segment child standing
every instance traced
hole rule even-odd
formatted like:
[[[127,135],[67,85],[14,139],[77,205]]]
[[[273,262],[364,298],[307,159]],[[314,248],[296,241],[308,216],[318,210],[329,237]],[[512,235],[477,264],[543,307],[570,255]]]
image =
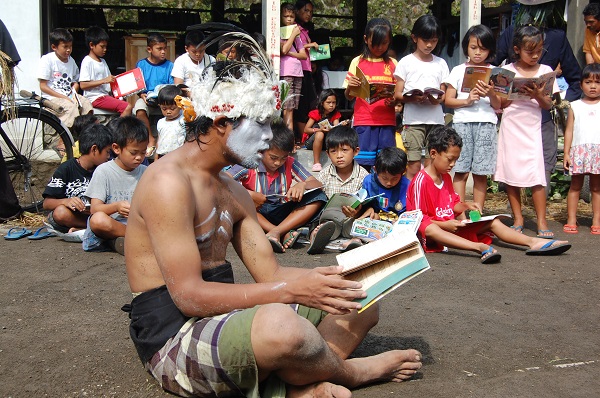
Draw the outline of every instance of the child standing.
[[[367,208],[361,218],[369,217],[373,219],[379,219],[380,212],[391,212],[398,215],[406,210],[406,196],[408,187],[410,182],[404,174],[406,170],[407,162],[407,156],[405,152],[396,147],[388,147],[380,151],[377,155],[373,171],[364,179],[362,187],[367,191],[367,196],[372,197],[383,193],[384,195],[375,199],[369,203]]]
[[[600,236],[600,156],[600,137],[597,129],[600,124],[600,63],[587,64],[582,73],[581,85],[583,93],[583,99],[572,102],[568,115],[564,144],[564,167],[571,175],[571,183],[567,199],[567,223],[562,230],[567,233],[577,233],[577,206],[585,174],[589,175],[590,190],[592,194],[592,205],[593,213],[591,233]]]
[[[497,162],[495,180],[506,184],[507,194],[514,217],[513,228],[519,232],[523,230],[524,222],[521,205],[520,188],[531,187],[534,206],[537,217],[537,237],[551,239],[555,236],[548,228],[546,217],[546,182],[543,153],[541,125],[542,109],[550,109],[552,105],[551,96],[544,94],[545,86],[534,86],[522,88],[532,99],[510,101],[503,99],[502,104],[504,111],[500,127]],[[543,34],[536,26],[521,26],[514,32],[513,43],[516,61],[504,67],[516,73],[515,77],[536,77],[553,71],[550,67],[538,63],[543,51]],[[559,92],[555,82],[552,92]]]
[[[377,152],[386,147],[395,146],[395,113],[394,108],[395,102],[393,98],[383,98],[371,104],[361,98],[356,98],[354,109],[354,120],[353,125],[359,136],[359,143],[360,151],[356,158],[357,163],[368,169],[374,165]],[[359,67],[369,82],[378,83],[395,83],[393,72],[396,66],[396,60],[388,56],[387,52],[392,39],[392,25],[387,19],[375,18],[369,21],[365,29],[363,54],[352,60],[344,83],[345,91],[345,97],[349,100],[355,99],[349,93],[350,87],[357,87],[361,85],[360,79],[355,75]]]
[[[38,79],[40,83],[40,90],[51,98],[55,102],[66,110],[59,117],[67,127],[71,127],[75,118],[80,115],[85,114],[92,113],[93,109],[92,105],[88,99],[78,94],[79,88],[79,69],[71,56],[73,41],[73,37],[68,30],[61,28],[57,28],[52,31],[49,36],[52,52],[41,57],[39,65]]]
[[[421,168],[421,160],[423,155],[427,157],[425,149],[426,138],[433,127],[444,124],[444,113],[441,105],[444,100],[444,95],[437,96],[431,95],[417,95],[405,96],[404,94],[414,89],[437,88],[445,92],[445,86],[443,82],[447,79],[449,71],[445,60],[433,54],[441,35],[441,26],[437,18],[431,15],[423,15],[416,20],[411,32],[411,38],[415,45],[415,51],[400,60],[394,73],[397,82],[395,90],[395,99],[404,103],[403,118],[404,127],[403,134],[403,142],[406,149],[408,161],[407,168],[407,178],[411,179]],[[426,158],[425,165],[429,162]]]
[[[108,127],[93,123],[85,128],[79,136],[79,150],[82,154],[78,157],[70,159],[60,165],[54,173],[43,193],[43,208],[50,211],[47,217],[49,224],[56,230],[63,233],[69,232],[70,228],[82,229],[86,227],[86,222],[89,215],[89,203],[84,196],[95,168],[109,160],[112,137]]]
[[[160,91],[157,100],[159,106],[164,117],[157,122],[158,140],[157,154],[160,157],[182,146],[185,141],[186,132],[184,122],[183,113],[174,100],[176,96],[183,96],[182,90],[178,87],[174,85],[166,85]]]
[[[283,123],[273,123],[271,127],[273,134],[269,149],[265,151],[261,162],[256,169],[247,169],[239,165],[235,165],[227,171],[233,178],[241,182],[248,191],[256,206],[259,224],[265,232],[275,252],[280,253],[293,246],[300,234],[296,229],[310,223],[317,222],[320,208],[327,202],[327,197],[320,189],[304,194],[305,190],[322,187],[321,183],[314,177],[295,159],[289,155],[294,150],[294,133]],[[293,181],[297,182],[292,186]]]
[[[146,156],[151,158],[156,150],[156,140],[151,131],[149,117],[151,111],[146,101],[148,92],[155,90],[156,86],[163,84],[173,84],[173,78],[171,74],[173,67],[173,63],[166,58],[167,41],[165,37],[158,33],[150,33],[147,38],[147,47],[148,57],[140,60],[136,64],[142,71],[146,85],[146,91],[139,94],[139,99],[137,100],[133,109],[133,114],[143,122],[147,129],[148,135],[148,146]]]
[[[441,252],[444,246],[476,252],[481,256],[480,261],[484,264],[499,262],[502,256],[489,244],[493,241],[489,233],[493,233],[499,240],[515,245],[528,246],[527,255],[558,255],[570,249],[571,245],[566,241],[546,240],[525,235],[507,226],[498,218],[492,220],[473,223],[465,223],[454,218],[468,210],[481,210],[477,204],[472,202],[462,202],[454,190],[449,173],[459,157],[462,145],[462,138],[450,127],[440,126],[431,131],[428,138],[428,148],[431,162],[411,180],[407,195],[407,210],[421,210],[424,215],[418,230],[419,237],[426,252]]]
[[[115,80],[106,62],[103,58],[106,54],[109,37],[107,33],[100,27],[89,27],[85,33],[85,39],[90,49],[89,54],[82,61],[81,65],[80,86],[84,91],[84,95],[92,104],[96,108],[117,112],[122,116],[128,116],[132,114],[132,105],[125,101],[115,98],[111,94],[110,83]]]
[[[182,83],[191,88],[192,75],[195,74],[199,75],[209,65],[215,62],[215,58],[205,53],[205,46],[201,45],[201,44],[205,37],[203,33],[198,30],[194,30],[187,33],[185,37],[185,47],[186,53],[182,54],[175,60],[171,74],[174,84],[177,85]]]
[[[95,171],[85,193],[91,204],[91,215],[88,220],[82,246],[85,251],[105,250],[104,241],[116,252],[124,255],[124,240],[131,199],[136,186],[147,166],[141,164],[144,160],[148,142],[148,135],[145,126],[139,119],[130,116],[117,119],[114,123],[112,151],[116,154],[116,158],[99,166]]]
[[[341,114],[337,109],[337,98],[335,92],[331,89],[324,89],[319,96],[317,108],[308,113],[308,120],[306,124],[302,141],[307,149],[313,150],[313,158],[314,162],[312,167],[312,171],[317,172],[322,170],[322,166],[320,162],[320,157],[325,136],[330,130],[331,126],[337,126],[340,122]]]
[[[289,89],[288,99],[283,105],[283,117],[289,129],[293,131],[294,127],[293,114],[298,107],[301,92],[303,73],[301,60],[305,60],[308,58],[306,50],[304,49],[299,37],[300,33],[300,29],[295,21],[295,7],[290,3],[281,3],[281,20],[282,26],[290,26],[295,25],[288,39],[282,39],[280,43],[280,50],[281,54],[280,61],[280,76],[288,83]]]
[[[445,99],[446,107],[455,108],[453,119],[453,127],[463,140],[463,148],[454,168],[454,173],[453,185],[461,200],[465,200],[466,183],[470,172],[473,176],[473,200],[483,210],[487,189],[487,175],[494,174],[496,166],[497,142],[497,117],[494,109],[500,109],[501,103],[500,98],[496,95],[492,85],[485,81],[479,80],[474,88],[467,92],[461,92],[466,67],[490,68],[489,60],[495,58],[495,39],[490,28],[484,25],[474,25],[467,31],[462,41],[463,54],[469,59],[466,63],[456,66],[445,81],[447,85]]]

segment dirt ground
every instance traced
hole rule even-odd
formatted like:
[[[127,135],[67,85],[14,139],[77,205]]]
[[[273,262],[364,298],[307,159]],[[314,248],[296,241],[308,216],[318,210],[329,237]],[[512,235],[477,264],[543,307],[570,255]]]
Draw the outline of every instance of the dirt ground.
[[[600,339],[599,335],[600,237],[589,234],[590,218],[583,219],[579,235],[564,235],[558,221],[549,224],[559,238],[569,238],[573,244],[572,250],[558,257],[529,257],[520,249],[496,244],[503,256],[501,264],[482,266],[477,256],[452,250],[447,254],[427,255],[432,269],[382,300],[381,320],[353,355],[358,356],[370,355],[389,349],[414,347],[424,354],[424,367],[416,380],[404,383],[383,383],[355,390],[354,397],[374,398],[399,396],[438,397],[596,397],[600,389]],[[41,241],[0,241],[2,280],[0,288],[0,397],[167,397],[143,369],[129,337],[127,316],[119,308],[130,300],[122,256],[112,253],[84,253],[79,245],[52,238]],[[277,256],[283,264],[305,267],[335,264],[335,253],[309,257],[301,247]],[[232,250],[230,254],[238,282],[249,283],[250,279]],[[525,233],[533,235],[534,223],[528,222]]]

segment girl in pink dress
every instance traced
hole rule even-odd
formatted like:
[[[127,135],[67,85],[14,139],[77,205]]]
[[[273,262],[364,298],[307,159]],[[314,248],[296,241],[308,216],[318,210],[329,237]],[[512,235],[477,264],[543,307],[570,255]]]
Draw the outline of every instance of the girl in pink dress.
[[[546,86],[533,84],[522,88],[522,92],[529,94],[530,100],[502,100],[503,113],[498,142],[498,153],[495,180],[506,184],[507,194],[514,215],[513,229],[522,232],[524,223],[519,190],[530,186],[537,219],[537,237],[551,239],[555,236],[548,228],[546,217],[546,194],[544,188],[546,184],[541,133],[541,109],[550,109],[552,105],[551,96],[544,93]],[[543,37],[541,31],[533,26],[522,26],[514,32],[513,43],[516,61],[504,67],[516,73],[516,77],[536,77],[553,71],[549,66],[537,64],[543,53]],[[552,92],[557,92],[558,88],[555,82]]]

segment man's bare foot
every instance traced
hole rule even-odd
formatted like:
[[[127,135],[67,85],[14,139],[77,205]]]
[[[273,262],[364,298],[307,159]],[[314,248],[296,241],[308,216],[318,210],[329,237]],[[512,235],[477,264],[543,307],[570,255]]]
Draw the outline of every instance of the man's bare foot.
[[[287,386],[286,398],[350,398],[352,395],[351,391],[344,387],[327,382],[320,382],[322,383],[317,383],[306,386]]]
[[[382,353],[374,356],[363,358],[356,358],[347,360],[358,368],[353,372],[357,379],[355,384],[348,387],[354,387],[379,381],[386,381],[401,382],[412,378],[422,365],[420,352],[413,349],[407,350],[395,350]]]

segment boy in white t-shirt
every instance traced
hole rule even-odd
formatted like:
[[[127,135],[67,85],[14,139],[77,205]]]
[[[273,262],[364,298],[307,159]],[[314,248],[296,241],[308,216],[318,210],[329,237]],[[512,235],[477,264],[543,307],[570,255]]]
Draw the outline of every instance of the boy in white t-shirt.
[[[111,94],[110,83],[115,80],[106,62],[103,58],[106,54],[109,37],[107,33],[100,27],[89,27],[85,33],[85,39],[90,49],[89,55],[84,58],[81,64],[80,85],[84,91],[84,95],[92,104],[96,108],[117,112],[123,116],[127,116],[131,115],[133,107],[128,102],[115,98]]]
[[[164,117],[157,122],[158,138],[157,153],[160,158],[170,152],[182,146],[185,142],[186,132],[183,113],[174,100],[176,96],[183,96],[183,92],[178,86],[172,85],[165,85],[159,92],[157,100],[159,106]]]
[[[171,75],[174,80],[174,84],[177,85],[182,83],[189,87],[191,86],[192,74],[201,74],[204,69],[210,64],[215,62],[215,58],[205,53],[205,46],[201,45],[205,35],[199,30],[187,32],[185,39],[185,47],[186,53],[182,54],[175,60]]]
[[[61,28],[57,28],[50,32],[49,36],[52,52],[41,57],[39,65],[38,78],[40,85],[40,90],[49,97],[58,105],[63,107],[65,111],[59,117],[67,127],[71,127],[75,118],[80,115],[93,112],[93,107],[89,100],[76,93],[79,89],[79,69],[73,59],[70,55],[72,51],[73,37],[68,30]]]

